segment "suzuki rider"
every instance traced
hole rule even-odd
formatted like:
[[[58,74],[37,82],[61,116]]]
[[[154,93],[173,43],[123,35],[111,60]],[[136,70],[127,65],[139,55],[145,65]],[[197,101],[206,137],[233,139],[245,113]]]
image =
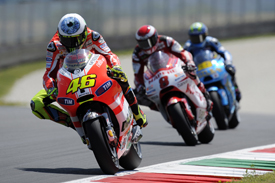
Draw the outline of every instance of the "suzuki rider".
[[[132,62],[134,73],[134,83],[136,87],[135,91],[139,104],[144,105],[149,107],[153,110],[157,110],[156,106],[145,96],[145,90],[143,77],[144,69],[147,63],[148,59],[150,55],[157,51],[162,51],[166,53],[170,53],[174,55],[182,60],[186,66],[187,72],[186,70],[186,75],[194,81],[198,87],[205,97],[207,105],[206,111],[210,112],[212,108],[212,102],[209,94],[206,90],[203,83],[199,79],[195,72],[196,68],[195,64],[194,64],[192,55],[188,51],[184,50],[180,44],[175,40],[171,37],[163,35],[158,35],[157,30],[151,25],[142,25],[138,30],[135,35],[136,40],[138,44],[136,46],[132,55]],[[210,113],[206,118],[210,119]]]
[[[140,127],[146,127],[148,123],[145,115],[138,105],[137,100],[128,82],[126,74],[122,70],[119,59],[110,49],[101,35],[97,32],[88,28],[84,19],[78,14],[72,13],[65,15],[60,19],[57,30],[47,46],[46,59],[46,70],[43,77],[43,85],[44,89],[40,90],[32,99],[30,104],[32,111],[32,113],[41,119],[48,119],[60,124],[71,128],[77,131],[81,138],[84,144],[86,143],[84,134],[80,127],[75,128],[74,121],[73,122],[68,113],[62,109],[50,103],[55,101],[58,94],[58,90],[56,80],[57,76],[57,72],[62,66],[65,56],[69,53],[77,49],[86,49],[96,54],[101,54],[106,58],[108,66],[110,67],[113,74],[113,78],[117,80],[121,86],[126,99],[131,107],[135,120]]]
[[[237,84],[235,74],[236,74],[236,70],[232,63],[232,57],[230,53],[226,50],[216,38],[209,36],[208,35],[208,29],[205,24],[204,24],[200,22],[194,22],[190,27],[188,32],[189,36],[189,40],[185,43],[184,48],[184,49],[188,51],[194,56],[202,49],[207,49],[215,52],[224,58],[224,62],[226,71],[232,76],[232,80],[234,84],[236,93],[236,100],[239,102],[241,98],[241,93]]]

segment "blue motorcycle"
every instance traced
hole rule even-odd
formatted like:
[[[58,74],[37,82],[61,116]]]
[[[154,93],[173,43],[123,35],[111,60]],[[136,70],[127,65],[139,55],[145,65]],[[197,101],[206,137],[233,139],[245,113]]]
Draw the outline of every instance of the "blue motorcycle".
[[[239,107],[236,98],[235,88],[232,81],[231,77],[225,69],[224,64],[224,59],[219,55],[215,52],[208,50],[203,50],[203,49],[194,55],[194,61],[198,68],[197,73],[202,83],[204,83],[205,87],[209,93],[213,103],[213,107],[212,112],[216,122],[218,129],[224,130],[228,128],[234,128],[240,123],[240,118],[238,112]]]

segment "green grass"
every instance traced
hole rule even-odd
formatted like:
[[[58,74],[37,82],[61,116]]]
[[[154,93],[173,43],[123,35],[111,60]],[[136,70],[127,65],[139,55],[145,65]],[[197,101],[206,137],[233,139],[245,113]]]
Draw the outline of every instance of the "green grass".
[[[248,173],[240,180],[235,180],[231,182],[236,183],[274,183],[275,181],[275,173],[273,169],[273,172],[267,173],[263,175],[257,175],[254,173],[252,173],[248,174]]]
[[[46,63],[44,62],[46,61],[39,61],[35,62],[27,63],[16,65],[17,66],[7,68],[0,70],[0,79],[1,77],[0,84],[0,105],[19,105],[15,103],[6,103],[1,100],[2,97],[8,94],[8,92],[9,92],[16,81],[26,75],[36,70],[45,68]]]

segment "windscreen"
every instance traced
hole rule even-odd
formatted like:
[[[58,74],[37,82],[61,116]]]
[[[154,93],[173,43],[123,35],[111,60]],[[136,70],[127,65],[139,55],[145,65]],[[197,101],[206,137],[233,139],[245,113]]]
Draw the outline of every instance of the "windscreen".
[[[149,57],[147,65],[149,70],[153,73],[154,73],[160,69],[162,68],[166,68],[168,64],[169,60],[169,55],[163,52],[159,51],[154,53]]]
[[[67,70],[72,73],[74,73],[75,70],[83,70],[90,59],[92,55],[92,54],[89,50],[83,49],[78,49],[80,50],[76,50],[68,54],[65,58],[63,65],[63,67]]]
[[[208,50],[200,50],[199,52],[194,55],[194,61],[196,65],[202,64],[201,63],[206,61],[210,61],[214,59],[214,53],[212,51]]]

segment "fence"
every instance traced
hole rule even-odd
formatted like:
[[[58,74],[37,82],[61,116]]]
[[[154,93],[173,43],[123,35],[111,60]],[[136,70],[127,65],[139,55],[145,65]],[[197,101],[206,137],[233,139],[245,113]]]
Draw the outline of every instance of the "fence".
[[[82,15],[90,28],[99,32],[105,39],[112,50],[127,49],[133,49],[136,43],[134,37],[136,30],[141,26],[145,24],[150,24],[156,27],[159,33],[171,36],[182,43],[188,39],[187,32],[189,27],[193,22],[198,21],[204,22],[208,26],[210,35],[220,38],[229,38],[268,33],[273,33],[275,30],[275,0],[67,0],[66,0],[0,0],[0,30],[1,34],[0,41],[0,68],[21,62],[31,61],[35,59],[44,59],[46,47],[49,41],[57,29],[57,25],[60,19],[64,14],[73,12]]]

